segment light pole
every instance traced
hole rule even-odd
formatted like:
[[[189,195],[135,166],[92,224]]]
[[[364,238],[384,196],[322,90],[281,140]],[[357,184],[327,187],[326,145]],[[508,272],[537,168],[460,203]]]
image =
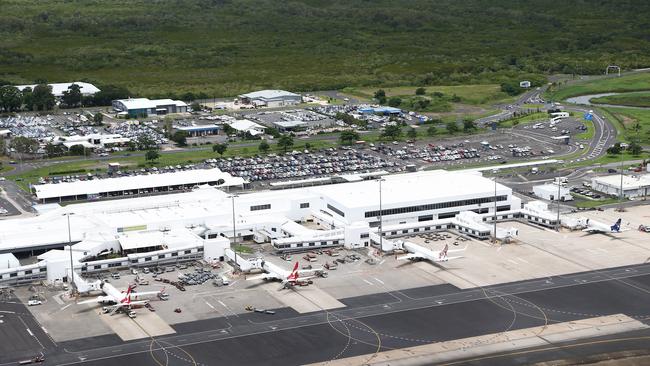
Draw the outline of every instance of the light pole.
[[[232,204],[232,213],[233,233],[233,239],[235,258],[235,266],[237,266],[237,247],[236,238],[237,240],[236,233],[236,229],[235,208],[235,198],[240,196],[235,194],[230,196]]]
[[[497,178],[498,170],[494,169],[492,172],[494,173],[494,206],[493,227],[493,232],[494,230],[493,239],[493,244],[496,244],[497,238]]]
[[[70,255],[70,282],[71,290],[73,289],[74,283],[74,274],[73,261],[72,250],[71,235],[70,216],[75,214],[74,213],[68,212],[69,213],[65,213],[62,215],[67,217],[68,237],[68,239],[69,247],[68,247]]]
[[[560,200],[561,192],[560,171],[558,168],[558,174],[556,179],[557,181],[556,183],[558,187],[557,198],[556,196],[557,204],[557,214],[556,231],[560,231],[561,224],[560,223]]]
[[[379,180],[378,178],[379,188],[379,238],[380,250],[384,251],[383,250],[383,216],[382,207],[383,209],[382,202],[382,182],[386,180],[384,178],[380,178]]]
[[[621,157],[620,176],[620,189],[619,206],[619,210],[621,210],[623,209],[622,204],[624,195],[623,186],[623,167],[624,169],[623,162],[624,164],[623,156],[623,152],[621,152]]]

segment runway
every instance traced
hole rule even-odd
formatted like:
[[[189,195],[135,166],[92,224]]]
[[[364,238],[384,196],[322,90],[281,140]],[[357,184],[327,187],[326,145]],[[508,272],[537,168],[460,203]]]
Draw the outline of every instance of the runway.
[[[272,317],[253,313],[234,318],[184,323],[174,326],[177,334],[124,343],[113,337],[100,337],[71,342],[44,345],[47,360],[54,364],[127,365],[202,365],[225,364],[250,365],[292,365],[319,362],[401,348],[488,334],[498,334],[506,331],[619,313],[644,321],[650,314],[646,305],[650,299],[650,265],[637,265],[465,290],[459,290],[447,284],[346,299],[342,299],[347,308],[301,315],[291,309],[281,309]],[[526,364],[528,357],[512,357],[513,364]],[[15,361],[16,357],[9,359],[3,356],[3,362]],[[541,357],[539,353],[531,353],[529,357]],[[555,356],[555,351],[540,354]]]

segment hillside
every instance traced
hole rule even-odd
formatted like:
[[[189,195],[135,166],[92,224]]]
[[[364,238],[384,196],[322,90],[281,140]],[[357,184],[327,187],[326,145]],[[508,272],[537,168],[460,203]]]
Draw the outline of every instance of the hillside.
[[[605,65],[612,63],[631,68],[650,65],[650,3],[642,1],[574,1],[544,0],[529,2],[514,0],[334,0],[330,1],[302,0],[273,1],[251,0],[0,0],[0,80],[7,82],[30,82],[34,80],[65,81],[84,79],[95,82],[125,85],[135,92],[150,96],[189,91],[204,92],[211,96],[231,95],[256,88],[273,87],[297,90],[333,89],[348,86],[457,84],[462,83],[495,83],[529,73],[540,74],[558,72],[600,73]]]

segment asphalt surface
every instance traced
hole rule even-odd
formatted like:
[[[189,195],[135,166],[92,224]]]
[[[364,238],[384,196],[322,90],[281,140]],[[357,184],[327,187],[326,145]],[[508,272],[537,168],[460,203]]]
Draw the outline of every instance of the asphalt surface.
[[[329,360],[393,349],[554,323],[620,313],[641,320],[648,318],[650,311],[646,305],[650,299],[650,265],[645,264],[464,290],[459,290],[449,285],[433,286],[342,300],[349,306],[335,311],[298,314],[289,309],[279,309],[275,316],[252,313],[229,319],[219,318],[175,325],[178,334],[124,343],[111,336],[105,336],[55,344],[41,331],[35,337],[43,346],[37,345],[26,335],[7,335],[12,342],[27,339],[26,345],[7,354],[0,354],[0,366],[44,350],[47,359],[54,364],[127,365],[202,365],[225,364],[250,365],[292,365]],[[0,311],[14,311],[22,313],[27,321],[34,321],[18,304],[0,303]],[[558,357],[556,352],[532,352],[530,357]],[[512,355],[512,364],[528,364],[532,359]],[[17,323],[12,333],[25,333]],[[39,329],[35,324],[30,329]]]

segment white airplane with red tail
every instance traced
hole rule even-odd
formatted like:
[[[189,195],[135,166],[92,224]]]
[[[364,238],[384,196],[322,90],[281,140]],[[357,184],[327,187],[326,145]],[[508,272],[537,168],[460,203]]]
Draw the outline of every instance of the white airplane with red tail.
[[[448,254],[451,253],[461,252],[465,251],[467,247],[460,249],[450,250],[447,243],[442,251],[433,251],[416,244],[408,242],[404,242],[402,246],[404,250],[408,251],[410,253],[403,256],[397,257],[397,260],[427,260],[431,262],[444,262],[455,259],[462,258],[462,256],[455,256],[449,257]]]
[[[147,298],[159,295],[159,294],[164,293],[164,288],[159,291],[135,292],[132,291],[135,286],[130,285],[126,291],[118,291],[115,287],[108,283],[102,282],[100,285],[100,289],[104,292],[105,296],[99,296],[93,299],[83,301],[76,303],[79,305],[92,303],[107,304],[106,309],[113,315],[118,309],[129,309],[134,306],[145,306],[149,301]]]
[[[259,275],[247,277],[246,280],[256,280],[261,279],[269,281],[272,280],[279,280],[283,284],[281,289],[290,288],[296,285],[302,285],[311,284],[310,279],[316,276],[304,276],[300,275],[306,271],[299,271],[299,262],[296,262],[292,271],[289,271],[269,262],[264,261],[262,264],[262,269],[266,272]]]

